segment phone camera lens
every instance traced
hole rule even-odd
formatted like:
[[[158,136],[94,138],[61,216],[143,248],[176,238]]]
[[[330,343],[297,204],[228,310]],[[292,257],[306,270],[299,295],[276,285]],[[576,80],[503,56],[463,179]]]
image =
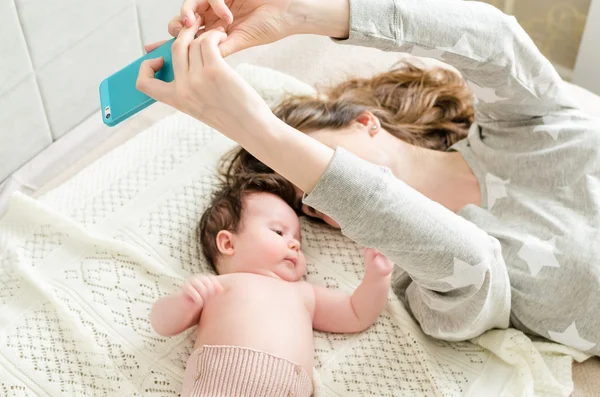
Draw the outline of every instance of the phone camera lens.
[[[111,115],[110,113],[106,113],[105,116],[106,119],[109,119]]]

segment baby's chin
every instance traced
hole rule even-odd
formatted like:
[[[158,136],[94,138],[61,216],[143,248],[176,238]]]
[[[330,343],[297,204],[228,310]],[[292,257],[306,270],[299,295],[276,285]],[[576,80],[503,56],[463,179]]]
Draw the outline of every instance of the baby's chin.
[[[295,267],[285,264],[277,266],[275,273],[278,277],[285,281],[292,282],[296,282],[302,279],[303,274],[299,274],[298,269]]]

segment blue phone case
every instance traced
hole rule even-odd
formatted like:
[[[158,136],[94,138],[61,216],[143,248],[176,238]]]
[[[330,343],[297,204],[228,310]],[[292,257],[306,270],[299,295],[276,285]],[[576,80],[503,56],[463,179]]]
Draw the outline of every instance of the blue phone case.
[[[166,82],[171,82],[174,78],[171,53],[171,47],[175,39],[171,39],[154,50],[135,61],[102,81],[99,88],[102,113],[102,117],[105,124],[111,127],[116,125],[137,113],[156,101],[136,89],[136,82],[140,66],[144,60],[162,56],[164,59],[164,65],[160,71],[156,73],[155,77]]]

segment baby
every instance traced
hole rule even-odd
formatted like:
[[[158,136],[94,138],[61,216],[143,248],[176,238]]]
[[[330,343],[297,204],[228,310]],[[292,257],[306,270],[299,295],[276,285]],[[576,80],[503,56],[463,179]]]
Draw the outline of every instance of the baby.
[[[313,345],[313,329],[338,333],[362,332],[375,322],[386,303],[393,264],[382,255],[370,248],[365,251],[366,270],[362,281],[351,296],[346,293],[301,281],[306,269],[306,261],[301,249],[300,222],[292,207],[296,197],[293,186],[279,180],[277,175],[248,178],[217,193],[201,220],[200,237],[204,253],[218,275],[192,275],[179,292],[162,298],[154,304],[151,315],[152,328],[163,336],[175,335],[197,324],[198,328],[194,351],[188,361],[184,379],[182,396],[290,396],[307,397],[312,395]]]

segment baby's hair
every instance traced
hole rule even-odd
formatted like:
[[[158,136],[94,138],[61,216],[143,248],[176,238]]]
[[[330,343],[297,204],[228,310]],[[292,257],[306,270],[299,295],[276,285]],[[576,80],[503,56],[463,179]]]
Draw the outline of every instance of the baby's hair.
[[[221,255],[216,242],[217,236],[220,231],[225,230],[235,233],[241,231],[245,197],[253,193],[269,193],[277,196],[284,200],[292,209],[297,210],[296,192],[293,185],[280,175],[272,173],[253,173],[245,175],[238,175],[235,180],[225,184],[213,194],[210,204],[201,217],[199,228],[199,238],[203,253],[208,263],[216,274],[218,271],[218,262]]]

